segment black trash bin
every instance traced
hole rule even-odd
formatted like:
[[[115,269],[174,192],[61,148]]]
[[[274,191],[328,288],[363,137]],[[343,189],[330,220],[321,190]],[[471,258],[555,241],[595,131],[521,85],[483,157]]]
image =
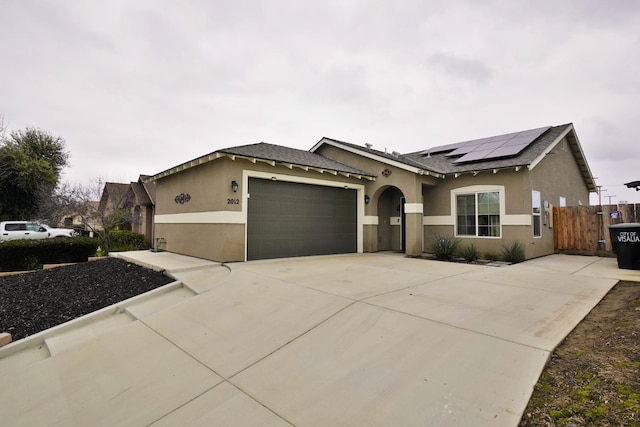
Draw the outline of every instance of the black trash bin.
[[[622,269],[640,270],[640,223],[623,223],[610,226],[609,228],[612,245],[617,257],[618,267]]]

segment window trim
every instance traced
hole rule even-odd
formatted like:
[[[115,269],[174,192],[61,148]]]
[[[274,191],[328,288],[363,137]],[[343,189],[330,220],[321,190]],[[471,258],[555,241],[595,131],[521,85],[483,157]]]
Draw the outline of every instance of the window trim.
[[[541,192],[536,190],[532,190],[532,210],[531,208],[532,216],[532,236],[537,239],[542,237],[543,233],[542,226],[542,206],[543,202],[542,201]],[[535,210],[536,207],[534,203],[535,200],[534,195],[537,194],[538,198],[539,206],[538,205],[539,212],[536,213]],[[539,222],[539,235],[535,235],[536,225],[536,217]]]
[[[453,213],[454,229],[454,236],[461,238],[492,239],[502,239],[503,235],[503,229],[505,217],[505,186],[474,185],[451,190],[451,212]],[[484,236],[478,235],[477,207],[478,193],[498,193],[499,201],[499,236]],[[458,222],[457,201],[457,197],[461,195],[471,195],[472,193],[475,197],[476,209],[476,235],[464,235],[458,234]]]

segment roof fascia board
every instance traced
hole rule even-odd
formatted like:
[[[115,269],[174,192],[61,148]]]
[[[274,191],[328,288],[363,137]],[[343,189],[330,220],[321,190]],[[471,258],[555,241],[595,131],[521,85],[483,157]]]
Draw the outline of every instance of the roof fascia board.
[[[220,152],[215,152],[173,167],[165,171],[159,173],[147,179],[145,182],[151,182],[182,171],[201,164],[207,163],[222,157],[227,157],[234,161],[237,159],[241,159],[246,160],[254,164],[258,162],[262,162],[275,167],[278,163],[273,160],[231,154]],[[295,164],[293,163],[280,163],[285,167],[291,169],[294,167],[307,171],[314,170],[320,173],[327,172],[337,176],[340,171]],[[350,173],[352,177],[356,177],[359,179],[365,178],[371,181],[375,181],[375,177],[365,175]]]
[[[421,169],[399,162],[380,156],[357,149],[353,147],[344,145],[339,143],[334,140],[323,138],[315,145],[309,150],[314,153],[321,145],[325,144],[333,146],[355,154],[393,166],[402,169],[415,173],[419,173]]]
[[[569,137],[567,141],[573,148],[577,149],[572,151],[577,157],[578,164],[583,163],[585,176],[583,177],[590,192],[595,192],[596,190],[595,182],[591,171],[588,165],[587,161],[576,133],[573,124],[569,124],[566,130],[562,132],[550,146],[537,158],[528,166],[529,171],[537,166],[562,140],[564,138],[571,134],[576,141],[572,141]],[[579,169],[582,169],[581,165]]]
[[[575,144],[572,144],[578,151],[580,158],[584,164],[584,167],[588,176],[589,182],[587,182],[591,192],[596,192],[597,188],[595,182],[595,180],[589,166],[583,151],[576,132],[574,130],[573,135],[575,139]],[[572,127],[573,130],[573,124]]]
[[[529,170],[533,170],[547,155],[549,153],[556,147],[569,132],[573,131],[573,126],[571,123],[553,142],[553,143],[548,146],[543,152],[543,153],[527,166]]]

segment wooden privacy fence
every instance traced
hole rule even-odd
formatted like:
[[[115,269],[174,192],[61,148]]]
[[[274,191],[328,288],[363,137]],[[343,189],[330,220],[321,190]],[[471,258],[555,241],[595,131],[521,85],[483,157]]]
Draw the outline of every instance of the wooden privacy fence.
[[[640,222],[640,204],[625,204],[623,205],[615,205],[564,207],[553,207],[553,216],[554,243],[556,253],[565,253],[589,255],[613,255],[608,226],[614,224],[636,222]]]

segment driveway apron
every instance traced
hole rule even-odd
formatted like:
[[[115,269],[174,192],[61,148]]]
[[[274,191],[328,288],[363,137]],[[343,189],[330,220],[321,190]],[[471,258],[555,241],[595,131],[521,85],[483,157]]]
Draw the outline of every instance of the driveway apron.
[[[367,425],[516,426],[550,353],[616,283],[620,275],[612,259],[555,255],[504,268],[439,262],[387,254],[356,254],[261,261],[223,265],[167,253],[133,252],[119,255],[131,261],[164,270],[178,281],[163,290],[137,297],[97,313],[0,348],[1,402],[3,425],[239,425],[356,426]],[[640,274],[626,272],[625,278],[640,281]]]

